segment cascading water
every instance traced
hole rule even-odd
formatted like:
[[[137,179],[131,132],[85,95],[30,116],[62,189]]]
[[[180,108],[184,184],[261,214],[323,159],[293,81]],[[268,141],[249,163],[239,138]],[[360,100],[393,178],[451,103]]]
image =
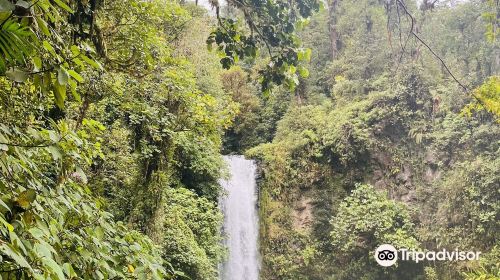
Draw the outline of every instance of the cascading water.
[[[225,160],[229,167],[231,177],[227,180],[223,181],[222,184],[226,194],[220,198],[220,206],[224,216],[224,220],[223,231],[226,237],[225,242],[229,252],[228,259],[221,267],[221,280],[258,280],[259,276],[260,262],[258,247],[258,221],[256,175],[256,167],[253,161],[247,160],[242,156],[224,156]]]

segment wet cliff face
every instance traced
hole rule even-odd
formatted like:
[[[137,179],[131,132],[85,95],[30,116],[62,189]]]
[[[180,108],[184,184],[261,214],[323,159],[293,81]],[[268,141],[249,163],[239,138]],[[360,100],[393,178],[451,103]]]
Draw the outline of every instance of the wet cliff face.
[[[225,160],[229,168],[230,178],[221,182],[225,193],[220,199],[220,206],[224,216],[224,221],[223,232],[225,236],[225,244],[228,250],[228,259],[221,265],[221,280],[259,280],[260,261],[258,245],[258,237],[259,229],[257,203],[256,166],[252,160],[247,160],[242,156],[226,156]]]

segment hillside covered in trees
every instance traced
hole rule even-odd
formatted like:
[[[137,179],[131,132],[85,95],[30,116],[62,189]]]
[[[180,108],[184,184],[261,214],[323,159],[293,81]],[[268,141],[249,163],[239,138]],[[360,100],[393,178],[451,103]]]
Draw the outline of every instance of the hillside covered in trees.
[[[257,161],[259,168],[260,249],[262,257],[261,279],[319,280],[338,279],[500,279],[500,86],[499,1],[330,0],[326,2],[314,0],[229,0],[226,6],[211,0],[212,12],[192,2],[173,0],[0,0],[0,279],[219,279],[219,266],[227,256],[221,231],[223,216],[217,202],[222,193],[219,181],[227,176],[222,154],[243,154]],[[388,268],[379,267],[371,255],[381,243],[424,250],[443,248],[482,251],[481,261],[404,263]]]

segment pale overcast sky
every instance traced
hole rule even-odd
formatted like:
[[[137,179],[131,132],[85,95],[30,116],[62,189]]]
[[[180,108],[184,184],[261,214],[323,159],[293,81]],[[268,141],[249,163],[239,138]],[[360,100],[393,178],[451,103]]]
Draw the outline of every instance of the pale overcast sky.
[[[200,5],[206,7],[207,9],[212,10],[211,6],[210,5],[208,0],[198,0],[198,5]],[[219,2],[222,6],[225,5],[225,1],[223,0],[219,0]],[[194,0],[191,1],[194,2]]]

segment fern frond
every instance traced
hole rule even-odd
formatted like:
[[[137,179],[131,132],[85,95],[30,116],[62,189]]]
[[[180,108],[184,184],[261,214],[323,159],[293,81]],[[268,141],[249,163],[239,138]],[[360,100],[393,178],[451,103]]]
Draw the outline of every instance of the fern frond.
[[[8,20],[1,26],[0,33],[0,73],[4,73],[6,69],[17,64],[26,64],[26,60],[32,53],[34,49],[33,43],[36,39],[35,35],[29,27],[22,25],[15,20]]]

